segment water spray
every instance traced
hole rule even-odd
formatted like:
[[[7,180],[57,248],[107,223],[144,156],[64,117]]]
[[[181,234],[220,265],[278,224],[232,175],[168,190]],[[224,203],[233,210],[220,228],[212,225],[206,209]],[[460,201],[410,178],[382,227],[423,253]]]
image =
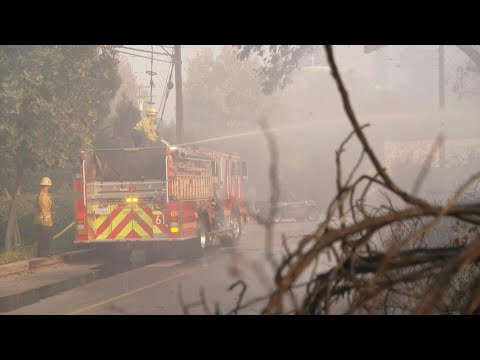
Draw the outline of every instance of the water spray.
[[[180,144],[175,144],[176,147],[180,146],[184,146],[193,145],[210,142],[225,140],[242,137],[248,136],[252,136],[263,135],[266,131],[260,130],[254,130],[242,133],[222,136],[212,138],[208,139],[189,142],[184,143]],[[273,133],[302,128],[318,125],[318,123],[313,121],[308,121],[310,122],[299,123],[295,125],[280,127],[273,128],[267,131],[269,133]]]

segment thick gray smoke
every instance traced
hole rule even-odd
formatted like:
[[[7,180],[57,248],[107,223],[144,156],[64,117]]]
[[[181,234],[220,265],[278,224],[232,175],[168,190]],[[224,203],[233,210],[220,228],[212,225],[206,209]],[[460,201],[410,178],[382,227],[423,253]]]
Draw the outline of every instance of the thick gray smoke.
[[[441,171],[438,156],[432,163],[431,173],[426,179],[421,191],[445,195],[477,168],[475,161],[479,147],[476,140],[480,124],[477,117],[480,113],[480,73],[464,53],[454,46],[445,46],[445,110],[439,110],[439,46],[389,45],[373,53],[365,54],[363,45],[335,46],[336,58],[360,123],[372,125],[365,131],[374,149],[387,168],[405,188],[410,189],[436,137],[441,133],[445,135],[446,168]],[[293,83],[273,95],[272,106],[261,114],[275,131],[279,149],[279,164],[280,183],[289,184],[298,198],[316,200],[323,209],[328,204],[335,189],[335,150],[351,130],[327,64],[323,47],[319,46],[318,51],[300,61],[299,69],[292,77]],[[215,141],[198,143],[199,146],[212,147],[238,153],[249,162],[249,193],[252,200],[268,200],[270,188],[268,175],[269,155],[263,134],[252,119],[245,119],[249,124],[247,128],[229,130],[228,134],[242,135],[218,139],[219,135],[206,123],[212,118],[224,115],[225,111],[240,107],[241,96],[231,97],[218,115],[214,107],[205,115],[204,106],[210,106],[208,100],[201,100],[202,92],[197,92],[193,100],[185,94],[185,107],[198,102],[185,115],[184,121],[187,133],[189,125],[201,128],[199,139],[215,138]],[[360,146],[354,139],[342,155],[342,166],[345,176],[359,157]],[[215,88],[232,94],[232,89],[217,85],[223,83],[213,75],[205,76],[200,83],[205,92]],[[189,59],[184,59],[184,81],[188,82]],[[239,74],[229,74],[226,67],[220,78],[235,79]],[[370,171],[369,163],[365,160],[365,166],[358,171]],[[259,98],[258,109],[264,105]],[[249,91],[239,90],[242,95]],[[218,99],[225,95],[218,93]]]
[[[469,177],[478,167],[475,162],[478,157],[480,142],[476,140],[480,129],[478,97],[474,92],[480,83],[478,76],[471,75],[465,85],[473,89],[469,92],[464,89],[461,96],[458,89],[457,68],[468,63],[466,56],[452,46],[445,49],[449,60],[445,66],[446,90],[446,110],[440,111],[438,103],[438,61],[437,47],[407,46],[390,46],[375,54],[364,54],[362,46],[337,47],[337,57],[359,120],[363,124],[370,123],[366,133],[374,149],[390,171],[399,178],[401,184],[409,190],[439,132],[443,133],[446,140],[446,169],[439,170],[438,152],[431,166],[431,176],[427,176],[422,191],[442,198],[446,196],[462,181]],[[279,171],[281,183],[289,184],[299,199],[315,199],[323,209],[328,204],[335,189],[335,151],[351,129],[342,107],[339,96],[320,48],[318,54],[303,62],[301,70],[293,75],[293,84],[276,94],[280,98],[279,102],[286,111],[281,119],[266,116],[271,127],[278,130],[275,134],[279,145],[280,162]],[[263,135],[258,133],[212,142],[211,146],[237,152],[249,162],[250,178],[250,195],[257,200],[269,199],[269,183],[268,176],[269,156]],[[343,172],[347,173],[358,158],[360,148],[354,140],[343,155]],[[361,171],[369,171],[369,165],[367,161]],[[408,154],[401,150],[409,148]]]

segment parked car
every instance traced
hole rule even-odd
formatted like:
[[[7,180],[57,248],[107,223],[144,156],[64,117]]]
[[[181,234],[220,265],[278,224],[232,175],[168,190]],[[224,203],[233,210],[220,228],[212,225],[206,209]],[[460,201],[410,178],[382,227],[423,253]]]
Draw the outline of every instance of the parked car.
[[[284,222],[288,220],[293,220],[297,222],[313,222],[318,221],[320,217],[320,213],[315,202],[311,200],[305,200],[307,201],[295,202],[280,202],[273,204],[275,211],[272,220],[275,223]],[[264,223],[268,222],[271,206],[269,202],[264,202],[258,203],[258,201],[256,206],[257,210],[257,222]]]
[[[287,221],[306,222],[314,222],[320,220],[320,211],[314,200],[307,200],[299,201],[294,194],[283,186],[280,192],[279,201],[273,204],[268,201],[257,201],[255,204],[257,219],[258,223],[266,223],[269,219],[270,212],[272,208],[272,206],[275,211],[271,222],[278,223]]]

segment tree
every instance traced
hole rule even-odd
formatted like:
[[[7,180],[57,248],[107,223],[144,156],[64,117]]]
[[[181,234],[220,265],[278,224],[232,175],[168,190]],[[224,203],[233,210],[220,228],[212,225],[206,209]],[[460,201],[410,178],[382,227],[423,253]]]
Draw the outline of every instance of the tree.
[[[14,166],[14,175],[10,185],[3,183],[8,195],[11,200],[11,208],[5,238],[5,249],[9,249],[14,245],[20,245],[20,238],[16,217],[17,198],[20,194],[25,169],[65,167],[78,157],[79,150],[92,144],[97,120],[109,114],[109,103],[119,84],[115,76],[118,62],[113,46],[81,45],[56,45],[54,46],[5,46],[0,48],[0,72],[2,76],[0,91],[0,152],[5,162]]]
[[[312,54],[318,49],[319,45],[238,45],[239,53],[238,58],[244,61],[253,58],[258,59],[261,63],[259,73],[263,80],[262,86],[265,93],[270,94],[279,88],[283,88],[292,82],[290,76],[298,67],[299,62],[306,56]]]
[[[458,66],[455,81],[453,86],[453,90],[457,95],[459,99],[478,96],[479,93],[478,88],[480,76],[480,47],[476,46],[470,46],[458,45],[459,48],[469,56],[469,59],[464,66]]]
[[[133,127],[140,118],[140,113],[137,103],[138,96],[147,95],[144,90],[139,88],[130,63],[124,57],[120,57],[116,79],[119,85],[114,97],[110,102],[108,115],[98,121],[96,128],[94,147],[103,148],[133,147],[133,141],[131,137],[131,131]]]
[[[240,62],[237,50],[231,46],[226,46],[216,54],[210,49],[201,50],[188,63],[183,87],[184,91],[184,108],[185,138],[186,142],[195,141],[207,141],[201,145],[229,152],[239,152],[248,163],[251,171],[248,191],[255,189],[261,195],[263,188],[268,188],[267,173],[263,177],[265,170],[264,163],[268,156],[259,125],[259,119],[266,117],[273,119],[278,127],[286,119],[283,105],[278,97],[262,93],[261,80],[257,73],[259,62],[255,58]],[[161,136],[168,141],[175,140],[175,132],[173,127],[166,126],[161,129]]]
[[[186,80],[184,86],[184,111],[187,133],[191,140],[208,138],[237,132],[257,126],[257,121],[262,115],[269,114],[273,116],[280,116],[281,108],[276,99],[262,94],[261,85],[256,73],[258,62],[254,60],[239,61],[237,52],[231,47],[224,47],[216,57],[211,49],[202,50],[189,62],[186,74]],[[208,129],[208,134],[202,133],[202,129]]]

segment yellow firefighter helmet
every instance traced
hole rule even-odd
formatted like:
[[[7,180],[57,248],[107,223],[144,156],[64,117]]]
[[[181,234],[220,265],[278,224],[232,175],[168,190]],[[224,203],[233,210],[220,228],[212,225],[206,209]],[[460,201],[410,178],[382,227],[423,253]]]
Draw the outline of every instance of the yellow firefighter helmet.
[[[42,186],[52,186],[52,182],[50,178],[48,177],[43,177],[40,184]]]

